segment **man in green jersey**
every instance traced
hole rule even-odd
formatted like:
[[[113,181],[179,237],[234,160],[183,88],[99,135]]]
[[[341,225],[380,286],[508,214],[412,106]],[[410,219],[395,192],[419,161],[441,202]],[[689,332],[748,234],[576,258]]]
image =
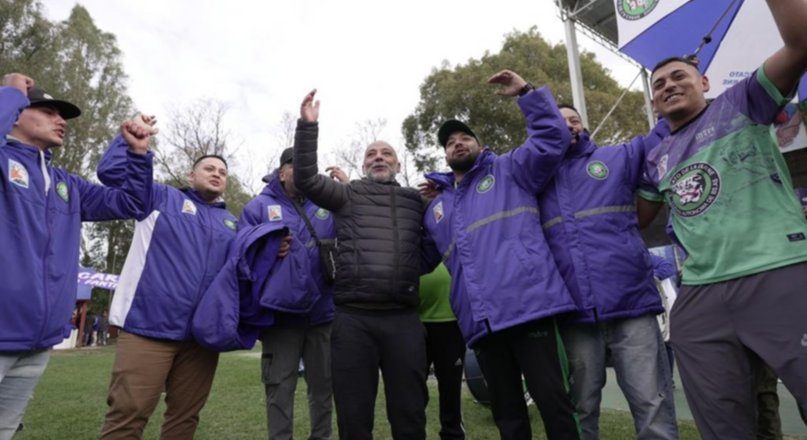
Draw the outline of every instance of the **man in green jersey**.
[[[653,107],[669,122],[672,134],[648,155],[645,166],[646,184],[639,194],[645,200],[639,210],[641,224],[654,217],[662,201],[671,206],[670,222],[675,239],[689,254],[683,268],[682,289],[671,315],[671,337],[687,398],[703,439],[755,439],[755,362],[750,350],[772,367],[803,407],[807,405],[807,242],[807,223],[793,190],[786,164],[772,137],[769,126],[782,106],[788,103],[807,65],[807,0],[767,0],[785,44],[754,73],[707,104],[704,94],[709,88],[709,82],[688,59],[675,58],[662,61],[652,70]]]
[[[466,349],[465,342],[450,304],[450,295],[451,277],[444,264],[440,264],[432,273],[422,276],[420,280],[420,293],[419,315],[426,329],[427,367],[434,366],[434,372],[438,383],[440,430],[440,440],[465,440],[465,434],[461,410],[461,391],[463,372],[463,361]]]

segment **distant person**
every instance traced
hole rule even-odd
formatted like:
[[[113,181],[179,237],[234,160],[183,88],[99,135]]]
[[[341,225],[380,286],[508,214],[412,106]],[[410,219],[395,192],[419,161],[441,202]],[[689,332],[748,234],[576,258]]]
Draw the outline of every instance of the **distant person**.
[[[136,223],[133,240],[110,309],[109,318],[110,324],[120,327],[107,402],[109,406],[101,432],[102,439],[141,438],[144,427],[165,391],[166,410],[160,436],[164,438],[192,438],[198,425],[200,412],[208,398],[218,361],[218,353],[205,349],[193,340],[190,325],[197,302],[224,264],[230,242],[235,238],[237,222],[221,199],[227,185],[228,165],[223,157],[216,155],[203,155],[195,160],[188,175],[189,187],[181,189],[156,183],[151,194],[153,207],[146,218]],[[98,170],[99,179],[112,187],[120,183],[123,146],[119,138],[114,140],[102,158]],[[137,123],[147,127],[154,123],[154,118],[141,116]]]
[[[689,254],[683,265],[682,288],[671,315],[671,339],[690,409],[703,439],[753,439],[756,435],[756,392],[753,362],[754,353],[773,369],[803,408],[807,407],[807,317],[807,222],[794,192],[788,169],[769,128],[778,113],[790,100],[807,66],[807,33],[803,32],[807,16],[807,1],[767,1],[785,46],[769,57],[755,73],[723,92],[709,105],[704,97],[711,84],[687,58],[669,58],[658,63],[651,76],[654,109],[667,120],[673,133],[648,154],[644,170],[649,182],[639,194],[647,201],[642,211],[651,219],[665,201],[671,209],[670,221],[675,239]]]
[[[295,394],[300,361],[303,361],[307,392],[310,426],[309,440],[329,440],[332,436],[331,326],[334,314],[332,286],[328,285],[322,272],[318,242],[333,241],[335,234],[332,214],[304,197],[297,189],[294,183],[293,148],[288,148],[281,153],[279,167],[263,179],[267,184],[260,194],[246,204],[239,223],[242,228],[268,222],[279,222],[290,229],[288,240],[298,240],[308,252],[312,270],[307,276],[314,281],[311,285],[320,299],[315,302],[307,314],[286,313],[274,310],[274,325],[261,333],[262,351],[261,368],[266,397],[266,407],[269,440],[289,440],[293,438]],[[269,277],[268,283],[286,283],[286,289],[291,290],[287,280]],[[284,291],[283,286],[275,290]]]
[[[3,281],[0,287],[0,440],[10,439],[19,427],[24,411],[49,360],[51,347],[62,342],[65,323],[69,322],[76,298],[82,221],[96,221],[144,217],[149,205],[152,181],[152,155],[148,151],[148,142],[153,130],[140,128],[128,120],[121,125],[122,144],[121,181],[117,189],[95,185],[62,169],[50,166],[51,149],[62,146],[68,127],[67,120],[77,117],[82,113],[74,104],[53,97],[37,86],[32,78],[18,73],[4,75],[0,89],[0,181],[0,269]]]
[[[108,337],[109,325],[108,312],[104,311],[98,318],[97,343],[100,346],[104,346],[108,344]]]
[[[394,439],[425,439],[425,409],[428,397],[426,385],[426,334],[418,315],[418,286],[421,269],[421,223],[424,205],[417,190],[400,186],[396,180],[400,165],[396,151],[387,142],[377,141],[366,146],[362,167],[364,178],[343,184],[317,172],[317,150],[319,101],[314,101],[315,91],[311,91],[303,100],[295,137],[294,154],[294,182],[297,189],[312,202],[333,214],[336,227],[337,243],[336,274],[334,288],[335,315],[331,337],[332,374],[339,438],[355,440],[372,438],[375,404],[380,369],[384,382],[387,416]]]

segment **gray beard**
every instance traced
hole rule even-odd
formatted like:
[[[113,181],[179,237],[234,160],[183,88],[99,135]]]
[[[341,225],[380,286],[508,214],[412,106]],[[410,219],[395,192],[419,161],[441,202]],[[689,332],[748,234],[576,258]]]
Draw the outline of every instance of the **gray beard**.
[[[364,176],[369,180],[376,183],[385,183],[394,182],[396,177],[395,173],[390,173],[389,177],[377,177],[368,172]]]

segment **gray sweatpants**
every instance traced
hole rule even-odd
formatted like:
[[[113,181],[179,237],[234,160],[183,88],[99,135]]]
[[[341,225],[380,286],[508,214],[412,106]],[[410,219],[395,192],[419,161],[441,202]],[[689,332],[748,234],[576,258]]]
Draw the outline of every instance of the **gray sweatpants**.
[[[754,440],[756,435],[756,386],[755,373],[758,363],[750,352],[754,352],[775,371],[803,408],[807,406],[807,263],[801,263],[723,282],[694,286],[684,286],[674,305],[671,315],[671,340],[679,367],[687,400],[701,435],[705,440],[714,439]]]
[[[311,430],[308,438],[312,440],[330,440],[332,435],[332,396],[330,342],[331,323],[323,325],[299,328],[290,327],[270,328],[263,331],[261,335],[262,347],[262,380],[265,387],[268,430],[270,440],[289,440],[293,438],[293,411],[299,364],[302,358],[305,367],[304,374],[307,385],[307,393]]]

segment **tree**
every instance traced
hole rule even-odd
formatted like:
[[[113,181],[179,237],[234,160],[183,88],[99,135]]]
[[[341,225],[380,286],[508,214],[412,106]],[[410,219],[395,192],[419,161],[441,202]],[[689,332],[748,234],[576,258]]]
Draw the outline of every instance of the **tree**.
[[[97,28],[87,10],[80,6],[74,7],[65,22],[53,23],[43,17],[41,4],[34,0],[7,0],[0,3],[0,64],[5,72],[18,71],[33,77],[41,87],[58,97],[71,101],[83,110],[83,116],[69,121],[64,147],[54,150],[54,163],[87,179],[93,179],[100,156],[122,121],[132,114],[132,103],[127,93],[126,78],[115,36]],[[128,250],[133,228],[133,221],[118,221],[85,225],[83,249],[86,263],[98,267],[104,267],[107,272],[118,273]]]
[[[228,109],[222,102],[209,99],[201,99],[186,106],[173,109],[169,115],[169,120],[165,129],[161,130],[160,141],[155,149],[155,160],[160,177],[167,184],[178,187],[187,187],[187,177],[195,160],[202,156],[212,154],[219,155],[227,161],[229,170],[227,187],[222,198],[227,202],[228,210],[239,217],[244,206],[251,198],[234,169],[237,164],[235,158],[236,149],[231,146],[230,142],[232,135],[225,127],[224,120]]]
[[[533,28],[526,32],[516,32],[506,35],[502,49],[496,54],[485,53],[480,59],[470,59],[466,64],[453,67],[444,62],[439,69],[435,68],[420,86],[420,101],[412,114],[403,121],[402,129],[406,147],[413,155],[416,166],[421,170],[435,169],[443,150],[436,140],[437,130],[444,120],[455,118],[462,120],[471,126],[482,142],[497,152],[501,153],[521,144],[526,137],[523,117],[512,99],[506,99],[493,94],[493,88],[485,83],[488,77],[505,68],[516,71],[535,85],[548,84],[558,103],[571,102],[571,90],[569,81],[565,45],[551,45]],[[593,128],[601,121],[623,90],[591,53],[582,53],[581,61],[588,112]],[[628,92],[620,106],[601,129],[597,141],[603,145],[615,143],[647,130],[643,109],[643,98],[640,92]]]

